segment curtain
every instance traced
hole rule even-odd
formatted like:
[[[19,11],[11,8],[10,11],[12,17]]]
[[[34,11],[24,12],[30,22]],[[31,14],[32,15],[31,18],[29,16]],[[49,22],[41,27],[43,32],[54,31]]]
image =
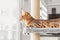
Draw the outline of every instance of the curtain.
[[[19,21],[19,0],[0,0],[0,40],[19,40],[19,35],[20,31],[19,26],[20,28]]]

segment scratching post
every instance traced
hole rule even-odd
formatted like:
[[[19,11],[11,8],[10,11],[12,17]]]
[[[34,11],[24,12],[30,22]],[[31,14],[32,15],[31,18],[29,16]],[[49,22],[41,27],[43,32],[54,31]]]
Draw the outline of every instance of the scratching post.
[[[31,0],[31,15],[35,18],[39,19],[40,17],[40,0]],[[40,40],[40,34],[38,33],[31,33],[31,40]]]
[[[40,0],[31,0],[31,13],[33,17],[39,19],[40,17]]]

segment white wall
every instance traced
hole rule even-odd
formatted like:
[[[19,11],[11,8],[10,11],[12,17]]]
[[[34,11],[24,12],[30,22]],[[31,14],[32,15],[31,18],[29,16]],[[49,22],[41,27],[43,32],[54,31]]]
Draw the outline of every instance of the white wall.
[[[22,11],[23,10],[30,12],[31,8],[31,0],[22,0],[22,5],[21,3],[22,7]]]
[[[56,4],[60,4],[60,0],[48,0],[48,4],[55,5]]]
[[[59,14],[60,12],[60,0],[48,0],[48,14],[51,14],[52,10],[52,8],[56,8],[56,13]]]

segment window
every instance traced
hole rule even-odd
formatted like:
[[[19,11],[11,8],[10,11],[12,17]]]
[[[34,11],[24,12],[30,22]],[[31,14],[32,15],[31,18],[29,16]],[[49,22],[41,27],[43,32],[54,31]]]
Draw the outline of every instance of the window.
[[[56,8],[52,8],[52,14],[56,14]]]
[[[0,0],[0,40],[19,40],[18,35],[19,37],[19,24],[18,20],[19,10],[19,2],[18,4],[19,0]]]

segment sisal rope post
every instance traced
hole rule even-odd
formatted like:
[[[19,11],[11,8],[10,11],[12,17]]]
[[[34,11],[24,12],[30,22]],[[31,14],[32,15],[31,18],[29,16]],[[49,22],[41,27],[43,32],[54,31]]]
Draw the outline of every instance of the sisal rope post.
[[[31,15],[35,18],[39,19],[40,17],[40,0],[31,0]],[[40,40],[40,33],[31,33],[31,40]]]

